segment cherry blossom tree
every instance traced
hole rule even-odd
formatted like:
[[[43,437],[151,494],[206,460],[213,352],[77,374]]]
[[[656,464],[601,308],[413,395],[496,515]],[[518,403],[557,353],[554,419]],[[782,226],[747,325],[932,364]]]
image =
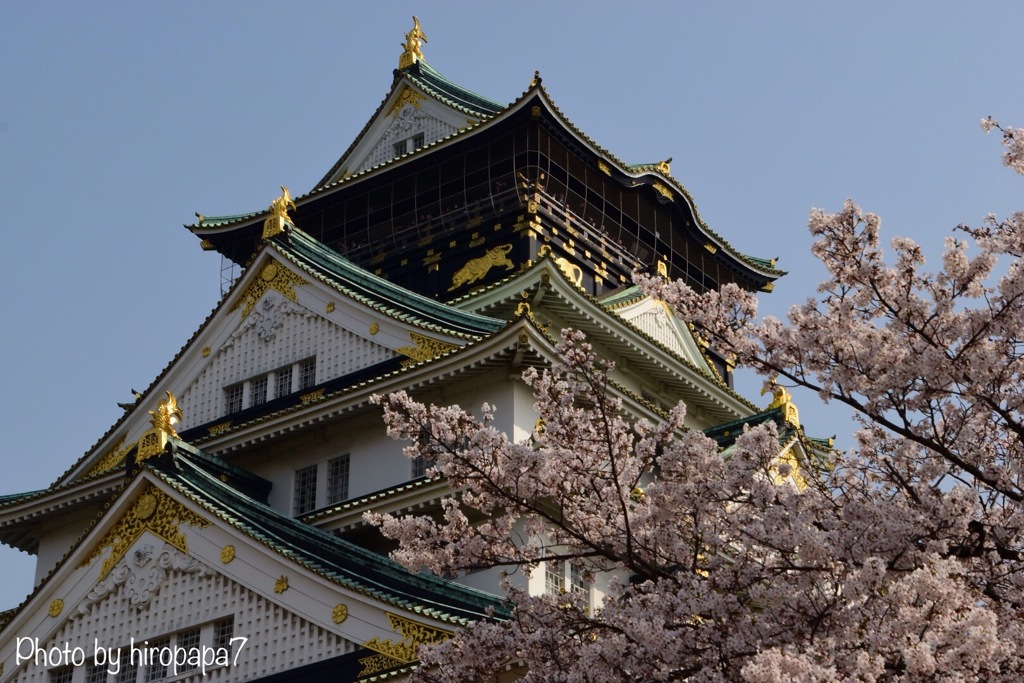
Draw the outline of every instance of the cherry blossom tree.
[[[811,212],[814,252],[830,272],[817,297],[791,309],[787,321],[757,317],[755,297],[733,286],[698,295],[682,283],[638,277],[648,292],[666,301],[722,353],[782,384],[805,387],[855,410],[861,421],[855,450],[835,454],[828,468],[801,462],[805,489],[778,483],[792,465],[778,462],[779,439],[773,422],[745,431],[724,455],[714,440],[683,428],[686,406],[678,405],[660,425],[629,419],[609,387],[610,367],[577,332],[563,332],[559,366],[523,372],[544,422],[528,442],[513,443],[493,422],[494,409],[485,405],[479,418],[457,407],[422,406],[403,393],[380,399],[390,434],[409,441],[408,454],[425,458],[460,494],[444,501],[440,517],[367,515],[401,545],[393,555],[408,567],[446,573],[501,566],[512,609],[511,618],[477,622],[442,644],[420,649],[423,681],[495,681],[512,665],[524,681],[813,681],[1020,680],[1024,675],[1024,268],[1024,212],[1002,220],[990,215],[980,228],[961,227],[947,242],[940,270],[926,271],[920,247],[906,239],[892,239],[893,263],[885,261],[877,218],[849,202],[839,213]],[[585,584],[606,579],[603,603],[590,609],[581,591],[529,596],[520,578],[544,562],[571,562]],[[1002,133],[1005,165],[1024,175],[1024,132],[985,118],[981,127]]]

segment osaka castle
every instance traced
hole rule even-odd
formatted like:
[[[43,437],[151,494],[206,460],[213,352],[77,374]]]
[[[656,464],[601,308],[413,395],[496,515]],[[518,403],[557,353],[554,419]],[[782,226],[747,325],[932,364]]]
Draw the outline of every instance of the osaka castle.
[[[672,175],[669,161],[635,164],[624,161],[579,130],[557,106],[537,75],[524,74],[525,91],[504,105],[449,81],[423,58],[424,34],[416,20],[380,105],[315,187],[267,195],[268,205],[240,215],[201,216],[189,227],[201,249],[216,252],[239,272],[199,329],[180,331],[182,346],[112,425],[97,425],[97,440],[43,491],[0,493],[0,543],[36,556],[35,587],[22,603],[0,613],[0,682],[305,681],[403,680],[417,665],[417,646],[444,640],[471,622],[509,616],[496,569],[446,577],[408,571],[387,557],[394,546],[363,520],[364,512],[433,512],[455,491],[386,435],[375,395],[404,390],[422,402],[496,407],[496,423],[518,442],[530,438],[538,418],[521,370],[557,363],[556,342],[563,328],[581,329],[599,352],[616,363],[613,386],[631,415],[657,421],[679,400],[688,404],[687,428],[707,431],[726,451],[745,423],[778,422],[780,459],[803,464],[819,444],[805,436],[787,395],[756,404],[734,391],[731,366],[691,326],[632,284],[635,271],[682,279],[701,292],[730,283],[768,293],[781,272],[771,260],[743,254],[701,220],[687,191]],[[574,581],[570,566],[555,575],[543,566],[521,580],[531,593],[563,589]],[[597,609],[602,597],[600,581],[588,597]]]

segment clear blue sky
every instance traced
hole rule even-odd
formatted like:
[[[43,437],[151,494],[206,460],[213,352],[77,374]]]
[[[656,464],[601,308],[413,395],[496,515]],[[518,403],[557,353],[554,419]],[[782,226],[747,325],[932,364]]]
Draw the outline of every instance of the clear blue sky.
[[[1022,181],[999,164],[999,144],[977,126],[983,115],[1024,126],[1024,88],[1017,3],[623,2],[407,3],[306,2],[59,3],[0,0],[0,195],[4,209],[0,360],[0,495],[47,487],[117,420],[130,389],[146,387],[200,324],[219,298],[219,256],[200,251],[197,240],[181,226],[200,212],[211,216],[261,209],[285,186],[302,195],[333,165],[386,94],[413,14],[418,14],[429,42],[423,47],[428,62],[451,79],[499,102],[516,99],[537,69],[558,106],[590,137],[627,162],[652,162],[673,156],[672,173],[692,192],[704,221],[745,253],[774,258],[790,273],[762,303],[775,315],[811,294],[823,272],[810,256],[806,220],[810,207],[838,209],[848,196],[882,216],[886,233],[914,236],[933,257],[954,225],[1022,208]],[[31,557],[0,546],[0,608],[16,606],[31,589]],[[802,418],[811,433],[848,439],[849,421],[797,393]]]

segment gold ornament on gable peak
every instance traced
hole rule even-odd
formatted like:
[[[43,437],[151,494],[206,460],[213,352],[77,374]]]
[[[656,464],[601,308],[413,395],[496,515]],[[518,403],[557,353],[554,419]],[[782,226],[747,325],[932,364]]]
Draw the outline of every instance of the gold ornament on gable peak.
[[[278,292],[293,302],[297,302],[296,286],[302,286],[310,284],[307,280],[275,261],[271,260],[261,270],[258,277],[254,278],[244,293],[238,300],[232,310],[243,307],[241,318],[243,320],[249,315],[256,304],[268,291],[273,290]]]
[[[264,240],[286,231],[288,226],[294,226],[295,225],[288,213],[288,209],[296,210],[296,206],[288,190],[285,186],[281,186],[282,195],[272,201],[269,209],[270,215],[264,220],[262,238]]]
[[[107,549],[111,551],[101,566],[100,579],[104,578],[146,530],[159,537],[183,553],[188,553],[187,537],[180,527],[186,525],[196,528],[204,528],[211,523],[149,483],[146,488],[116,523],[97,543],[80,566],[88,566]]]
[[[387,114],[392,118],[396,118],[403,108],[407,105],[409,105],[418,110],[421,108],[421,102],[424,98],[424,96],[406,85],[401,92]]]
[[[425,59],[422,50],[422,44],[428,42],[427,38],[420,26],[420,22],[416,16],[413,16],[414,27],[404,35],[406,40],[402,45],[403,51],[399,60],[399,69],[404,69],[411,66],[420,60]]]

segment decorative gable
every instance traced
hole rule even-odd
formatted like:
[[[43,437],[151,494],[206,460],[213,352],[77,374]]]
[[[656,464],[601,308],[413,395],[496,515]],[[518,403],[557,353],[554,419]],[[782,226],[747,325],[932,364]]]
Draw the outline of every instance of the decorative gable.
[[[0,632],[0,665],[4,682],[42,683],[102,680],[161,680],[200,675],[222,681],[244,681],[353,653],[346,666],[362,675],[414,662],[417,645],[445,640],[453,633],[452,616],[445,616],[444,600],[452,600],[453,609],[481,614],[485,607],[496,605],[499,598],[421,577],[407,587],[394,581],[405,572],[386,560],[327,535],[320,535],[279,514],[196,466],[197,452],[185,446],[180,458],[147,464],[108,508],[96,526],[81,539]],[[314,562],[287,540],[293,536],[319,538],[319,554]],[[434,618],[405,610],[421,591],[426,604],[442,608]],[[265,533],[268,525],[283,535]]]
[[[679,356],[684,358],[697,367],[710,367],[690,330],[673,315],[664,303],[649,297],[645,297],[637,301],[617,306],[613,309],[614,313],[652,339]]]
[[[206,423],[239,409],[252,406],[355,371],[395,356],[395,352],[388,348],[352,331],[353,325],[340,324],[275,291],[266,291],[217,349],[211,350],[208,362],[198,376],[181,394],[179,399],[185,413],[188,427]],[[312,377],[303,375],[302,363],[313,361]],[[241,392],[236,399],[231,399],[228,393],[234,387]],[[232,400],[239,401],[235,406],[229,405]]]
[[[359,172],[412,152],[456,132],[458,128],[454,125],[430,114],[421,104],[423,96],[411,88],[407,87],[402,92],[405,97],[401,96],[389,113],[390,123],[379,137],[364,159],[351,171]]]
[[[334,182],[346,176],[364,171],[415,151],[445,138],[472,124],[478,123],[480,118],[429,95],[405,78],[399,82],[376,116],[367,127],[365,133],[347,153],[341,162],[342,166],[327,182]]]
[[[224,681],[243,681],[359,649],[357,644],[248,589],[200,561],[147,533],[77,604],[65,605],[52,619],[67,619],[48,638],[30,641],[48,652],[54,647],[81,654],[78,666],[86,675],[93,666],[100,666],[113,676],[123,675],[133,666],[144,671],[128,680],[161,680],[192,672]],[[17,662],[30,648],[24,640],[7,666],[11,683],[50,683],[69,662],[52,658],[37,662],[34,658]],[[161,656],[170,664],[164,667]]]

